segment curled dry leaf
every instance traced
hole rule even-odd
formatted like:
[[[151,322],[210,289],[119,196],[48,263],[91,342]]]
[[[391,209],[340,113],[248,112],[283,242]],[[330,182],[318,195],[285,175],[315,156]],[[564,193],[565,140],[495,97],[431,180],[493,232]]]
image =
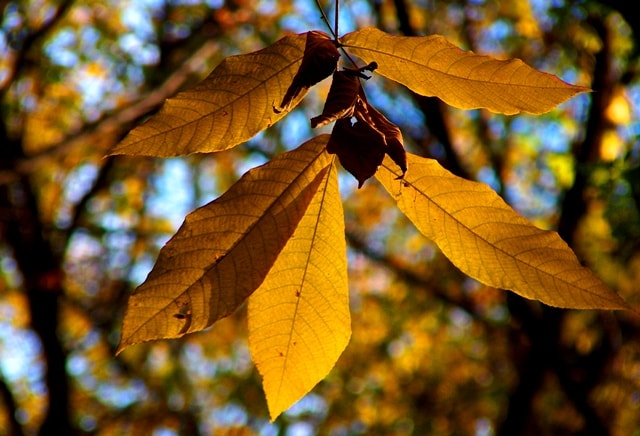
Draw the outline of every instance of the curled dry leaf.
[[[355,70],[336,71],[333,75],[333,81],[322,114],[311,119],[311,126],[315,128],[336,121],[327,149],[329,153],[337,154],[342,166],[357,178],[360,188],[366,179],[374,175],[386,152],[400,168],[403,176],[407,169],[406,153],[404,149],[402,135],[400,129],[376,109],[368,103],[359,79],[363,69]],[[377,65],[369,66],[363,68],[372,71]],[[352,122],[355,116],[356,122]]]
[[[320,127],[330,123],[338,119],[347,118],[354,116],[358,99],[361,94],[361,85],[357,75],[353,74],[349,71],[336,71],[333,75],[332,82],[322,114],[311,119],[311,124],[312,128]]]
[[[338,60],[340,56],[334,41],[326,33],[319,31],[308,31],[307,35],[302,62],[298,71],[294,77],[279,107],[274,107],[274,112],[279,113],[286,111],[291,103],[302,91],[307,89],[331,75],[336,69]]]
[[[327,153],[337,154],[341,164],[348,171],[358,180],[359,189],[367,179],[374,175],[383,160],[387,145],[383,134],[371,124],[359,119],[353,124],[349,118],[337,119],[327,146]]]
[[[407,172],[407,161],[406,152],[404,148],[402,134],[399,128],[395,124],[390,121],[374,107],[367,102],[366,107],[368,113],[373,124],[383,135],[387,146],[386,153],[402,170],[402,176]]]

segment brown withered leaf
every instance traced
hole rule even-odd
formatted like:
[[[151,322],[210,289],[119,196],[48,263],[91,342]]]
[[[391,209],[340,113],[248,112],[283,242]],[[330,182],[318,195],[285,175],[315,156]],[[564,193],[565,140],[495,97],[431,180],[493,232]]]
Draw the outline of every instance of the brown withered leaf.
[[[383,160],[387,147],[383,134],[371,124],[363,120],[359,120],[352,124],[350,118],[341,118],[336,121],[329,141],[327,145],[327,153],[337,154],[341,164],[348,171],[358,180],[359,189],[367,179],[374,175]]]
[[[407,161],[406,152],[404,148],[402,134],[399,128],[395,124],[390,121],[374,107],[367,102],[366,104],[367,112],[373,124],[383,135],[387,146],[386,153],[401,169],[403,176],[407,170]]]
[[[359,96],[362,94],[362,88],[358,76],[349,71],[336,71],[333,75],[331,86],[323,110],[322,114],[311,119],[311,124],[312,128],[320,127],[342,118],[349,118],[354,116]]]
[[[307,35],[302,62],[298,71],[294,77],[279,107],[273,107],[276,114],[287,110],[292,101],[304,90],[309,88],[317,83],[330,76],[336,69],[338,60],[340,56],[336,46],[330,36],[323,32],[319,31],[308,31]]]
[[[322,114],[311,119],[312,128],[320,127],[334,121],[336,122],[327,149],[329,153],[337,154],[344,168],[356,177],[360,188],[365,180],[374,175],[386,152],[400,168],[404,176],[407,170],[407,160],[400,129],[369,103],[360,82],[360,78],[369,78],[363,74],[364,70],[372,71],[378,66],[374,63],[359,69],[338,71],[334,73],[330,90]],[[352,124],[352,118],[357,120]]]

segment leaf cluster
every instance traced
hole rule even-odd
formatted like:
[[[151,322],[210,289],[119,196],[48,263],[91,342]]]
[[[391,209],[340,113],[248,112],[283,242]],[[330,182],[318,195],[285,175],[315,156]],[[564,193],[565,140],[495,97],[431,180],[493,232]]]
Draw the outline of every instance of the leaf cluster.
[[[539,229],[514,211],[488,186],[456,177],[434,161],[405,152],[401,130],[368,102],[365,91],[367,74],[379,74],[426,96],[437,96],[450,105],[463,109],[484,108],[500,114],[542,114],[587,89],[565,83],[553,75],[534,70],[519,60],[499,60],[458,49],[441,36],[399,37],[370,28],[352,32],[335,41],[319,30],[286,37],[257,52],[227,58],[200,84],[167,100],[160,111],[130,133],[111,153],[165,157],[192,153],[222,151],[242,143],[272,125],[292,111],[312,86],[330,76],[333,81],[322,113],[311,119],[312,128],[334,123],[331,135],[322,134],[248,172],[221,197],[191,212],[173,238],[164,246],[151,273],[129,298],[118,353],[133,344],[161,338],[175,338],[204,329],[233,312],[248,299],[249,340],[252,357],[261,374],[272,420],[325,378],[348,343],[351,334],[343,212],[338,187],[336,155],[343,167],[357,178],[359,188],[374,175],[396,201],[400,210],[464,273],[486,285],[512,291],[524,297],[562,308],[629,309],[625,302],[582,264],[556,232]],[[340,50],[364,60],[365,67],[339,67]]]

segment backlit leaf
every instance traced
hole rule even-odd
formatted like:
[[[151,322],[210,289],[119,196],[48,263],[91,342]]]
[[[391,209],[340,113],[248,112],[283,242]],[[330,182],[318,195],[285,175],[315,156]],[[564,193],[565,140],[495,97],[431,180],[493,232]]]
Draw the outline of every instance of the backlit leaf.
[[[249,341],[252,356],[263,379],[263,384],[272,420],[303,396],[328,374],[349,341],[351,330],[350,320],[343,211],[337,181],[337,171],[334,164],[322,183],[292,237],[283,250],[260,288],[249,298],[248,311]]]
[[[467,275],[490,286],[511,290],[524,297],[537,300],[549,305],[563,308],[596,309],[628,309],[627,304],[588,269],[582,266],[573,252],[556,232],[538,229],[517,213],[486,185],[457,177],[440,166],[437,161],[408,154],[409,168],[402,181],[397,179],[401,174],[390,158],[386,158],[376,176],[392,196],[396,199],[401,210],[423,234],[433,240],[450,260]]]
[[[325,175],[332,159],[324,150],[329,136],[321,135],[296,149],[278,156],[267,164],[249,171],[221,197],[189,214],[180,229],[163,248],[153,269],[145,281],[130,297],[123,323],[122,336],[118,352],[133,344],[154,339],[179,337],[187,333],[201,330],[233,312],[262,282],[282,249],[293,233]]]
[[[253,53],[228,57],[212,71],[210,75],[195,87],[167,100],[159,112],[134,129],[114,149],[111,154],[143,155],[163,157],[182,155],[198,152],[212,152],[225,150],[249,139],[262,130],[271,126],[297,105],[306,92],[306,88],[301,90],[284,111],[275,114],[273,106],[281,102],[302,60],[306,38],[304,34],[284,37],[272,45]]]
[[[378,65],[377,73],[402,84],[421,95],[438,97],[451,106],[463,109],[485,108],[493,112],[511,115],[522,112],[538,114],[547,112],[559,104],[580,93],[590,91],[586,88],[568,84],[553,75],[537,71],[518,59],[500,60],[461,50],[439,35],[420,37],[407,37],[390,35],[375,28],[366,28],[345,35],[341,40],[342,45],[351,53],[361,58],[366,62],[375,61]]]

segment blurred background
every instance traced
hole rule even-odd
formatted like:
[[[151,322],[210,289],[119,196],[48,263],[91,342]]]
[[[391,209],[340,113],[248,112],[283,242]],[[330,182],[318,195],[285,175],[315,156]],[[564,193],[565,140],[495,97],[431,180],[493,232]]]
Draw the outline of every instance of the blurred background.
[[[244,308],[200,334],[134,346],[114,358],[126,298],[147,276],[159,251],[189,211],[216,198],[249,169],[313,136],[308,119],[320,113],[330,81],[322,82],[291,115],[247,143],[222,153],[175,158],[105,157],[111,147],[170,96],[202,79],[226,56],[258,50],[286,34],[325,28],[316,1],[186,0],[0,0],[0,434],[272,435],[355,434],[434,435],[640,435],[640,320],[628,313],[553,309],[480,284],[464,276],[398,212],[393,201],[372,178],[359,191],[351,175],[341,176],[347,233],[353,332],[350,344],[329,377],[274,423],[270,423],[259,376],[248,354]],[[487,183],[539,227],[557,230],[583,261],[634,307],[640,306],[640,74],[639,52],[640,18],[629,1],[507,0],[346,0],[340,3],[340,34],[370,25],[403,36],[441,34],[462,48],[501,58],[517,57],[536,68],[592,90],[541,116],[500,116],[482,110],[460,111],[375,76],[365,84],[368,98],[402,129],[408,151],[436,159],[459,176]],[[335,3],[322,1],[332,23]]]

